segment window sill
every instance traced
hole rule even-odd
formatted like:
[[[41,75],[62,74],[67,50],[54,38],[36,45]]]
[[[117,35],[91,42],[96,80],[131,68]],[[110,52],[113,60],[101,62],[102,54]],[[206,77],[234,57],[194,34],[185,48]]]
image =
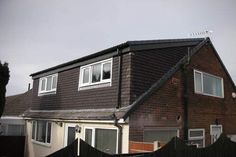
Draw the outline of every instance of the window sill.
[[[33,144],[34,144],[46,147],[50,148],[51,147],[51,143],[46,143],[40,142],[33,140],[31,140]]]
[[[223,99],[225,97],[223,96],[218,96],[204,93],[194,91],[196,92],[193,93],[200,95],[208,96],[216,98],[220,98]]]
[[[48,91],[50,92],[46,92],[38,93],[38,96],[51,95],[56,94],[56,91]]]
[[[92,85],[82,86],[78,88],[79,92],[81,90],[85,90],[97,88],[107,87],[111,86],[111,82],[107,82],[109,83],[104,83],[96,84]]]

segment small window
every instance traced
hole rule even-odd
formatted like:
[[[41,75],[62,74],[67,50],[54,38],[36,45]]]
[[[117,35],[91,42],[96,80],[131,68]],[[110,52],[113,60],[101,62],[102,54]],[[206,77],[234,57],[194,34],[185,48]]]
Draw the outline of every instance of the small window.
[[[117,152],[117,130],[115,129],[111,129],[93,128],[86,128],[85,131],[85,142],[86,142],[92,146],[103,152],[105,152],[109,154],[116,154]],[[104,140],[105,139],[107,140]]]
[[[213,75],[198,71],[194,70],[194,79],[195,93],[206,95],[212,96],[219,97],[223,98],[224,97],[223,84],[223,79],[219,77]]]
[[[32,126],[32,140],[33,140],[37,142],[48,144],[52,143],[51,142],[51,123],[46,121],[33,121]]]
[[[80,69],[80,73],[79,88],[89,86],[97,85],[102,84],[106,84],[111,85],[111,81],[112,65],[112,59],[107,59],[109,60],[106,60],[98,62],[84,66],[83,65]]]
[[[189,129],[188,132],[188,137],[189,135],[188,139],[189,139],[188,143],[189,145],[193,145],[197,147],[197,148],[201,148],[205,147],[205,130],[203,129]]]
[[[214,143],[216,140],[217,142],[217,140],[220,136],[223,131],[222,126],[223,125],[210,125],[210,131],[211,139],[211,143]]]
[[[57,76],[59,75],[55,74],[53,75],[51,75],[46,77],[40,78],[39,83],[39,95],[50,94],[52,94],[56,92],[57,84]]]

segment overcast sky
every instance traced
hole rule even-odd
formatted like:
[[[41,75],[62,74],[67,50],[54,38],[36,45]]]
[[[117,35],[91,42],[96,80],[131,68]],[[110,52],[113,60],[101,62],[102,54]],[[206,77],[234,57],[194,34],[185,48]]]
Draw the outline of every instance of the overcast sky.
[[[236,82],[236,0],[133,0],[36,0],[0,0],[0,60],[8,62],[11,73],[10,81],[7,87],[7,95],[12,95],[25,92],[29,83],[31,82],[30,74],[62,63],[79,58],[81,57],[124,42],[128,40],[140,40],[182,38],[190,37],[191,33],[209,30],[214,31],[211,35],[212,41],[215,47],[234,81]]]

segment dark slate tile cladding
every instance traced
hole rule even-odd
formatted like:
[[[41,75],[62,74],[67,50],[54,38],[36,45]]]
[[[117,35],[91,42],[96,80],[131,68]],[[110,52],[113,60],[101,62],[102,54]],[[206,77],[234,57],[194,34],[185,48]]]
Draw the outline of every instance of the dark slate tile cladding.
[[[132,102],[148,89],[149,89],[151,85],[161,78],[164,74],[170,70],[170,68],[174,66],[183,56],[187,54],[188,50],[188,47],[172,47],[174,48],[169,48],[150,50],[135,52],[132,58],[131,86],[131,102]]]
[[[115,108],[117,104],[117,99],[118,77],[118,57],[113,57],[112,78],[112,86],[97,88],[82,90],[78,90],[78,86],[80,69],[79,67],[58,73],[58,79],[57,90],[56,94],[40,96],[38,96],[38,89],[39,79],[34,80],[33,103],[32,109],[42,109],[46,110],[65,109],[84,109],[107,108]],[[122,78],[122,87],[123,87],[121,95],[122,95],[122,102],[127,105],[129,104],[129,93],[127,92],[129,89],[129,77],[130,57],[128,53],[123,56],[123,68],[122,68],[124,72]]]

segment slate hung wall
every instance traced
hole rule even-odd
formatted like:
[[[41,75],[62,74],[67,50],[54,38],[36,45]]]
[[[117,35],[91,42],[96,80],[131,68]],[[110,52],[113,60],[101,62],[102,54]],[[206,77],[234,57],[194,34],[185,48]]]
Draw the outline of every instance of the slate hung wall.
[[[83,90],[78,90],[79,77],[80,71],[80,67],[78,67],[60,72],[58,74],[58,78],[57,89],[56,94],[38,96],[39,79],[35,79],[33,83],[34,83],[33,94],[33,109],[49,110],[76,109],[112,108],[115,108],[117,104],[118,74],[118,56],[113,57],[112,76],[112,85],[107,87],[95,88]],[[121,85],[122,83],[121,98],[122,106],[127,106],[130,102],[129,94],[130,84],[130,70],[131,72],[130,66],[131,54],[128,53],[123,55],[122,60],[122,80]]]

